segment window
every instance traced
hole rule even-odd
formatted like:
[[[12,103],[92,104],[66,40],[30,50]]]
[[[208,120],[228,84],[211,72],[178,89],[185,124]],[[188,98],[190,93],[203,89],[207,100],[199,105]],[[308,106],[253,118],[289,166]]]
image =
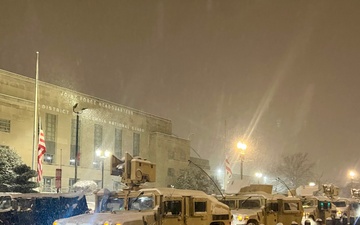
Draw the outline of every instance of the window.
[[[239,203],[239,208],[244,209],[255,209],[260,208],[261,204],[260,206],[260,200],[258,199],[246,199],[244,200],[240,200]]]
[[[284,210],[286,211],[290,210],[288,211],[296,211],[300,209],[299,203],[297,202],[285,202],[284,205]]]
[[[69,178],[69,188],[71,188],[75,183],[75,179],[73,178]],[[78,179],[79,179],[79,178],[78,177]]]
[[[102,145],[103,135],[103,127],[101,125],[97,124],[95,124],[94,129],[94,155],[95,159],[93,163],[93,167],[97,169],[100,169],[101,165],[101,161],[100,160],[96,155],[96,150],[101,149]]]
[[[0,119],[0,131],[3,132],[10,133],[10,120],[2,119]]]
[[[114,154],[117,158],[121,159],[122,157],[122,130],[120,129],[115,129],[115,137],[114,150]]]
[[[153,208],[154,206],[154,201],[153,197],[147,196],[141,196],[143,197],[129,198],[129,210],[148,210]]]
[[[181,149],[179,153],[180,155],[180,160],[182,161],[186,161],[186,156],[184,151],[182,150]]]
[[[163,213],[167,216],[176,216],[181,215],[182,209],[181,205],[181,201],[179,200],[174,200],[172,201],[165,201],[164,203],[164,207],[165,213]]]
[[[168,173],[167,171],[168,176],[175,176],[175,169],[173,168],[168,168]]]
[[[278,212],[279,211],[279,207],[278,203],[268,203],[266,208],[270,211]]]
[[[0,210],[5,210],[9,209],[10,211],[11,207],[11,197],[9,196],[0,196]]]
[[[236,209],[236,205],[235,202],[236,204],[235,200],[221,200],[221,202],[229,206],[230,209]]]
[[[55,152],[56,144],[56,136],[57,120],[57,116],[53,114],[46,113],[45,126],[45,139],[46,149],[46,153],[44,157],[44,161],[49,163],[53,163],[54,161]],[[46,158],[50,159],[48,161],[45,161]]]
[[[206,212],[206,202],[195,202],[195,213],[198,212]]]
[[[54,177],[43,177],[43,192],[52,192],[53,185],[54,181]]]
[[[54,162],[53,156],[54,155],[45,153],[43,159],[44,162],[51,164]]]
[[[140,150],[140,134],[138,133],[134,133],[133,136],[133,156],[139,156]]]
[[[168,152],[168,158],[170,159],[174,159],[175,155],[173,150],[171,149],[169,149]]]
[[[95,160],[93,162],[93,168],[96,169],[100,169],[101,167],[101,160],[99,158],[95,158]]]
[[[71,136],[70,153],[70,165],[75,165],[75,161],[76,143],[76,132],[77,130],[76,119],[72,119],[71,124]],[[81,121],[79,121],[78,128],[78,162],[78,167],[80,164],[80,151],[81,147],[80,143],[81,143],[80,139],[81,135]]]
[[[101,148],[102,144],[103,132],[103,127],[100,125],[99,124],[95,124],[94,131],[94,154],[96,154],[96,150]]]

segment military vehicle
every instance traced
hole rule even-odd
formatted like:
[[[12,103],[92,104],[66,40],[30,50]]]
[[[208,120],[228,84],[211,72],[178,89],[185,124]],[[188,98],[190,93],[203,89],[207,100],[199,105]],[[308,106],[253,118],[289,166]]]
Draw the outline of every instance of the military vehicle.
[[[338,197],[333,199],[332,198],[332,202],[335,206],[336,214],[336,218],[338,218],[349,217],[350,213],[351,203],[357,201],[353,199],[345,198]]]
[[[303,211],[302,204],[299,198],[293,197],[288,197],[284,195],[276,194],[272,194],[272,185],[263,185],[260,184],[256,185],[252,185],[242,188],[237,194],[227,195],[223,198],[218,196],[220,201],[225,203],[230,207],[233,216],[232,225],[258,225],[262,224],[267,225],[275,225],[279,223],[288,224],[300,224],[302,219]]]
[[[360,220],[359,222],[360,214],[360,189],[351,189],[351,198],[347,200],[349,200],[349,215],[348,217],[350,218],[349,222],[351,225],[355,224],[360,225]]]
[[[112,155],[111,170],[111,174],[121,176],[123,181],[129,188],[118,191],[111,191],[103,189],[95,193],[95,212],[90,214],[86,214],[54,221],[53,225],[100,225],[151,225],[176,225],[227,225],[231,223],[231,212],[228,206],[220,202],[214,197],[208,195],[202,191],[190,190],[183,190],[172,188],[143,188],[142,185],[146,182],[154,182],[156,165],[145,159],[134,157],[127,153],[121,161]]]
[[[336,211],[334,206],[329,198],[325,196],[302,196],[301,199],[304,211],[304,216],[303,221],[307,219],[312,217],[317,221],[322,223],[323,224],[325,223],[327,218],[335,218]]]
[[[60,218],[64,218],[86,213],[88,209],[85,196],[81,193],[66,193],[62,194],[52,193],[28,193],[24,194],[20,193],[0,193],[0,225],[24,225],[22,224],[33,225],[39,224],[46,225],[51,225],[54,220]]]
[[[316,220],[319,223],[325,224],[327,218],[335,218],[336,212],[335,205],[331,203],[332,199],[324,195],[320,195],[321,190],[328,195],[330,194],[329,190],[331,190],[326,186],[322,186],[320,189],[319,186],[314,186],[306,185],[300,187],[296,189],[296,195],[301,199],[304,211],[304,217],[303,215],[302,225],[307,220],[311,218],[315,221],[313,221],[314,224]],[[331,188],[332,191],[336,189]]]

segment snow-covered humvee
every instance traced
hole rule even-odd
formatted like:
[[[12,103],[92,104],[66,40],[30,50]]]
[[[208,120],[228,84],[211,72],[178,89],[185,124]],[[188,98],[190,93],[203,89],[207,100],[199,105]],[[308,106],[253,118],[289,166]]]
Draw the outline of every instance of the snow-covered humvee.
[[[95,193],[96,196],[95,201],[96,204],[94,213],[81,215],[64,219],[56,220],[53,225],[71,225],[75,224],[80,225],[96,225],[100,224],[113,225],[142,225],[146,224],[161,225],[171,225],[175,224],[182,225],[195,225],[199,224],[218,225],[228,225],[231,221],[231,213],[228,206],[220,202],[214,197],[200,191],[190,190],[183,190],[171,188],[141,188],[139,185],[145,182],[153,182],[155,174],[155,165],[146,160],[139,158],[133,158],[127,153],[124,160],[119,160],[112,156],[112,175],[118,174],[122,176],[122,180],[131,188],[120,191],[112,192],[105,189]]]
[[[271,194],[272,186],[270,185],[251,185],[241,189],[239,193],[222,197],[219,196],[219,200],[228,205],[231,209],[233,217],[231,225],[258,225],[262,224],[267,225],[275,225],[279,223],[286,224],[300,224],[302,219],[303,211],[302,204],[299,198],[293,197],[287,197],[283,195],[275,194]]]

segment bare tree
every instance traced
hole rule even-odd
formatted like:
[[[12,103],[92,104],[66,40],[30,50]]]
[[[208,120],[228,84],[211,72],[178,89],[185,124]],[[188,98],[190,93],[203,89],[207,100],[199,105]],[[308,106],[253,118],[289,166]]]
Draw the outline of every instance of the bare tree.
[[[289,188],[294,189],[302,185],[308,184],[314,176],[313,169],[315,163],[310,160],[307,153],[296,153],[292,154],[289,154],[281,156],[280,161],[275,167],[273,173],[283,181]]]

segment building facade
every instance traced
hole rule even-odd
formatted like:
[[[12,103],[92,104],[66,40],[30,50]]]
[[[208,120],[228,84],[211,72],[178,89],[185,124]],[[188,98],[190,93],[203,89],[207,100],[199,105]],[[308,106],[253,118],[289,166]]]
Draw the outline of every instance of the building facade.
[[[65,191],[75,183],[75,157],[76,146],[78,146],[78,156],[77,176],[78,180],[94,180],[100,187],[103,179],[103,188],[116,189],[120,187],[120,177],[110,175],[110,159],[97,156],[96,151],[108,151],[120,159],[127,152],[134,156],[139,156],[156,164],[156,183],[151,185],[168,186],[174,183],[181,170],[186,169],[190,158],[190,141],[176,136],[172,134],[172,122],[167,119],[111,102],[47,83],[39,81],[37,103],[38,113],[38,123],[42,128],[45,134],[46,151],[43,163],[43,180],[41,184],[43,191],[56,191],[56,170],[61,168],[61,191]],[[0,69],[0,147],[11,149],[19,155],[24,163],[36,170],[37,166],[37,141],[34,137],[35,129],[35,80],[30,78],[6,71]],[[104,172],[102,177],[102,163],[104,163]],[[79,119],[77,124],[77,114]]]

